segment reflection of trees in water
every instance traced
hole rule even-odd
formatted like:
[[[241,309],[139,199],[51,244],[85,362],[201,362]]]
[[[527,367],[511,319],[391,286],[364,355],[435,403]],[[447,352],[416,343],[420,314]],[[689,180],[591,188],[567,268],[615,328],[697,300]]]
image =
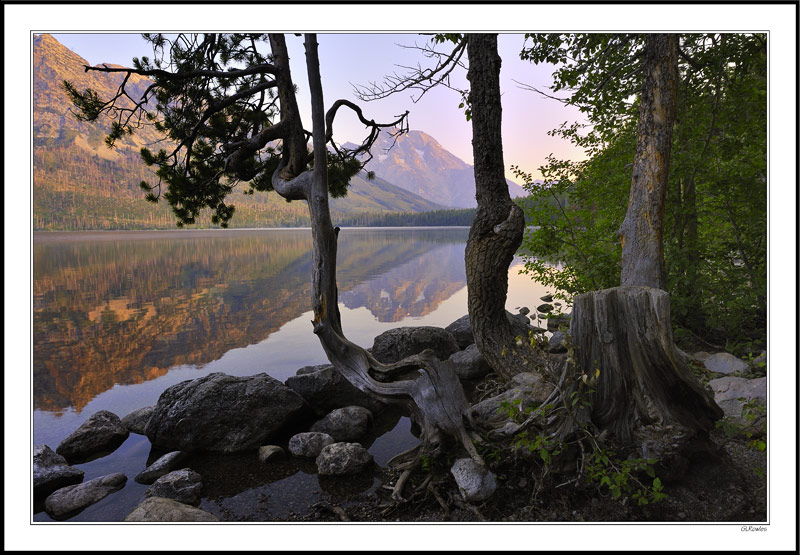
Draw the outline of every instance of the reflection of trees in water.
[[[202,364],[218,359],[227,351],[259,342],[309,309],[310,235],[306,230],[272,232],[188,233],[161,238],[132,239],[130,234],[118,240],[71,240],[37,235],[34,247],[34,341],[33,372],[34,407],[54,412],[70,406],[81,410],[92,398],[118,384],[142,383],[164,374],[172,365]],[[445,243],[463,242],[467,230],[344,231],[340,237],[340,289],[344,294],[370,276],[388,275],[393,268],[402,267]]]

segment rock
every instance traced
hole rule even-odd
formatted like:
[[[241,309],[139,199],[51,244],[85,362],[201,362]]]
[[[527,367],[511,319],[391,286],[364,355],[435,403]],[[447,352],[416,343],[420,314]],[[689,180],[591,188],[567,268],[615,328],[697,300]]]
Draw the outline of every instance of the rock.
[[[145,497],[157,497],[166,498],[190,505],[199,505],[201,501],[202,479],[200,474],[188,468],[184,468],[170,472],[158,478],[145,492]]]
[[[513,314],[507,311],[506,312],[506,316],[510,323],[512,328],[512,332],[516,338],[521,336],[524,340],[529,337],[529,332],[533,329],[530,325],[530,321],[529,317],[523,314]]]
[[[519,309],[519,313],[523,315],[527,315],[530,313],[530,309],[527,307],[522,307]]]
[[[490,497],[496,490],[496,482],[492,473],[485,467],[478,464],[470,458],[461,458],[456,460],[450,470],[453,475],[459,488],[459,490],[466,501],[472,503],[484,501]]]
[[[281,459],[285,458],[286,454],[284,450],[281,447],[273,445],[268,445],[259,447],[258,452],[258,458],[260,462],[265,463],[271,460]]]
[[[319,455],[323,448],[335,442],[333,437],[326,433],[320,432],[312,431],[310,432],[305,432],[294,435],[289,441],[288,448],[291,454],[297,457],[311,458],[315,458]]]
[[[444,329],[451,332],[456,339],[461,350],[465,349],[470,345],[475,343],[474,336],[471,329],[469,315],[465,315],[452,323]],[[507,318],[512,327],[512,332],[515,337],[522,337],[527,340],[530,332],[537,333],[545,331],[541,328],[531,325],[529,317],[521,311],[519,314],[513,314],[506,310]]]
[[[151,484],[161,477],[165,475],[179,467],[187,457],[186,453],[179,451],[175,451],[166,454],[159,458],[141,472],[134,477],[134,481],[141,484]]]
[[[554,332],[549,340],[547,351],[554,354],[563,353],[567,353],[567,347],[561,343],[566,340],[567,335],[565,332],[557,331]]]
[[[762,351],[760,355],[754,358],[751,362],[751,366],[754,368],[759,368],[763,365],[766,366],[767,359],[767,355],[766,351]]]
[[[382,333],[375,338],[372,349],[372,354],[379,362],[390,363],[396,362],[411,355],[417,354],[428,348],[432,349],[437,357],[441,360],[445,360],[452,354],[460,350],[453,334],[445,329],[431,326],[393,328]]]
[[[220,519],[210,513],[180,502],[170,499],[159,497],[148,497],[141,503],[125,518],[125,522],[209,522],[217,521]]]
[[[725,417],[738,426],[745,428],[756,437],[760,436],[762,431],[763,416],[759,416],[753,420],[748,420],[742,413],[745,403],[753,401],[766,405],[767,401],[767,388],[766,377],[748,380],[740,377],[727,376],[708,381],[708,385],[713,391],[715,401],[725,413]],[[742,397],[746,401],[741,401]]]
[[[550,304],[544,303],[546,304],[542,304],[537,307],[537,311],[541,313],[545,313],[545,314],[550,312],[553,310],[553,306]]]
[[[352,443],[338,442],[326,446],[322,450],[316,460],[318,474],[323,475],[341,475],[358,473],[369,467],[373,462],[373,455],[358,443]]]
[[[457,352],[450,356],[449,360],[453,365],[457,374],[460,379],[473,379],[480,378],[491,372],[490,368],[474,343],[461,351]]]
[[[474,338],[469,319],[469,315],[465,315],[452,323],[445,328],[448,331],[453,335],[457,342],[460,349],[466,349],[469,345],[474,343]]]
[[[691,358],[697,361],[703,362],[711,356],[708,352],[702,351],[700,351],[690,355],[689,354],[690,358]]]
[[[80,484],[67,486],[54,492],[47,497],[44,504],[45,510],[53,519],[65,519],[75,515],[90,505],[99,501],[108,495],[123,488],[128,478],[122,473],[117,473],[96,478]]]
[[[71,464],[85,462],[110,454],[124,442],[130,434],[123,425],[118,416],[108,411],[103,410],[94,414],[76,430],[61,442],[55,451],[62,456]]]
[[[322,419],[314,423],[311,427],[311,432],[321,432],[329,435],[337,442],[346,442],[358,440],[366,433],[373,418],[372,412],[360,406],[350,406],[337,409],[332,411]]]
[[[48,445],[36,445],[33,451],[33,489],[34,497],[41,498],[46,496],[61,488],[82,482],[85,471],[69,466],[65,458],[57,454]]]
[[[154,410],[155,406],[148,406],[136,410],[124,417],[121,421],[123,425],[129,432],[144,435],[145,433],[145,428]]]
[[[305,375],[315,373],[319,371],[324,369],[333,368],[333,365],[328,363],[329,364],[324,364],[305,366],[297,370],[296,373],[297,376]]]
[[[570,315],[566,314],[561,314],[555,315],[549,314],[547,318],[547,330],[553,332],[558,331],[563,326],[566,330],[569,326],[570,320]]]
[[[286,381],[286,385],[300,395],[310,406],[318,416],[322,416],[334,409],[355,405],[361,406],[377,414],[385,409],[386,405],[362,392],[345,379],[331,364],[300,368],[297,376],[289,377]]]
[[[160,397],[145,431],[152,444],[158,448],[191,452],[199,451],[229,453],[252,450],[264,444],[286,426],[294,423],[301,418],[306,407],[305,402],[298,394],[267,374],[261,374],[245,377],[230,376],[222,373],[213,373],[200,378],[179,383],[165,390]]]
[[[553,300],[553,296],[550,294],[548,294],[539,298],[546,303],[551,303]]]
[[[525,372],[515,375],[507,384],[507,388],[504,392],[473,405],[469,412],[476,421],[488,428],[500,428],[509,420],[508,411],[502,407],[506,403],[513,406],[516,400],[520,401],[516,406],[523,411],[531,405],[537,406],[544,402],[553,390],[553,385],[546,383],[538,373]]]
[[[721,352],[709,356],[704,362],[705,367],[710,371],[727,375],[739,372],[745,372],[749,370],[749,366],[742,360],[729,353]]]

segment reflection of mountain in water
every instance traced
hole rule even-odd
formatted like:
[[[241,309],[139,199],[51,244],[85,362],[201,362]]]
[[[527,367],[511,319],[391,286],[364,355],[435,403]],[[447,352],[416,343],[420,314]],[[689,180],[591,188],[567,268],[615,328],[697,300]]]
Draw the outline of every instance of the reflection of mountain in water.
[[[348,308],[366,307],[381,322],[398,322],[407,317],[420,317],[428,314],[437,308],[440,304],[466,285],[464,265],[464,244],[453,244],[440,246],[381,275],[359,284],[349,291],[340,294],[340,300]]]
[[[171,366],[183,364],[205,365],[231,350],[260,342],[286,323],[310,309],[311,240],[309,231],[256,231],[186,233],[81,235],[78,239],[60,235],[34,237],[33,391],[35,409],[58,411],[71,406],[80,410],[97,395],[118,384],[140,383],[164,375]],[[440,248],[462,250],[466,230],[416,231],[344,230],[339,239],[339,286],[343,296],[366,280],[380,282],[396,268],[409,276],[397,282],[410,281],[413,262]],[[431,299],[446,297],[427,286],[429,280],[445,284],[446,279],[421,270],[416,280]],[[364,297],[370,299],[381,296],[370,290]]]

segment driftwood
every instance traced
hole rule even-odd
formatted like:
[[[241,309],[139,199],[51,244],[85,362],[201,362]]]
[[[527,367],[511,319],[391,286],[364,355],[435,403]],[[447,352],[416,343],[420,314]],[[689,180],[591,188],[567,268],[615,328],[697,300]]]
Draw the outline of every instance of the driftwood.
[[[661,423],[679,425],[702,434],[714,429],[714,422],[722,417],[722,411],[694,375],[686,359],[674,345],[670,323],[669,298],[667,291],[641,286],[623,286],[579,295],[575,298],[569,331],[575,348],[576,367],[589,376],[599,369],[599,375],[591,397],[591,422],[601,429],[607,429],[623,442],[630,441],[635,424]]]

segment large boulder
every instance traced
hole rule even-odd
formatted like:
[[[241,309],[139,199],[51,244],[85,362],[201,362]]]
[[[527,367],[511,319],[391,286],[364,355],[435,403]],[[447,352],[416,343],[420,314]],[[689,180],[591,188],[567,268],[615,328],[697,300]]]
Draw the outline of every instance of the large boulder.
[[[358,406],[350,406],[333,410],[322,419],[314,423],[311,427],[311,432],[321,432],[329,435],[337,442],[343,442],[356,441],[366,434],[373,417],[370,411],[365,408]]]
[[[474,343],[474,336],[471,327],[469,315],[465,315],[455,321],[446,327],[445,330],[449,331],[453,336],[455,338],[460,349],[464,349]]]
[[[187,457],[186,453],[179,451],[173,451],[162,456],[155,461],[134,477],[134,481],[141,484],[151,484],[161,477],[178,468]]]
[[[48,445],[36,445],[33,452],[33,492],[35,497],[42,498],[61,488],[82,482],[85,471],[69,466],[65,458],[57,454]]]
[[[62,456],[71,464],[86,462],[109,454],[121,445],[129,436],[129,432],[123,425],[119,417],[111,412],[103,410],[94,414],[70,435],[62,441],[55,451]]]
[[[381,412],[387,405],[371,397],[358,389],[342,376],[340,372],[331,364],[300,368],[296,376],[290,377],[286,380],[286,385],[300,395],[311,407],[318,416],[323,416],[332,410],[346,406],[356,405],[364,407],[374,413]]]
[[[475,379],[483,377],[490,373],[491,369],[479,351],[476,345],[472,344],[465,349],[452,354],[449,359],[453,366],[457,375],[461,379]]]
[[[217,517],[212,514],[189,505],[171,499],[160,497],[148,497],[143,501],[125,518],[125,522],[209,522],[220,521]]]
[[[373,455],[358,443],[348,443],[340,442],[331,444],[323,448],[316,460],[318,474],[323,475],[341,475],[358,473],[369,467],[373,462]]]
[[[57,520],[69,518],[77,514],[90,505],[99,501],[108,495],[122,488],[128,479],[122,472],[109,475],[100,477],[79,484],[67,486],[55,491],[45,499],[44,507],[46,512],[52,517]]]
[[[749,365],[740,359],[729,353],[725,352],[721,352],[712,355],[704,360],[704,364],[707,369],[712,372],[726,375],[745,372],[749,371]]]
[[[715,401],[724,412],[726,418],[732,423],[757,437],[761,435],[764,415],[751,411],[752,420],[742,413],[746,403],[758,403],[766,406],[767,398],[767,388],[766,377],[748,380],[740,377],[726,376],[721,378],[710,380],[707,385],[713,390]]]
[[[458,488],[465,500],[471,503],[481,502],[489,498],[496,490],[497,485],[493,474],[485,467],[477,464],[470,458],[461,458],[456,460],[451,468],[451,472],[455,478]]]
[[[201,475],[191,469],[186,468],[170,472],[158,478],[145,492],[145,497],[157,497],[166,498],[190,505],[199,505],[201,501],[202,479]]]
[[[165,390],[161,395],[145,430],[152,444],[159,448],[189,452],[199,451],[229,453],[253,450],[264,444],[286,426],[293,423],[302,416],[306,405],[298,394],[267,374],[261,374],[245,377],[237,377],[219,373],[212,373],[204,377],[179,383]]]
[[[146,426],[154,410],[155,406],[148,406],[135,410],[121,419],[123,425],[130,433],[134,433],[144,435]]]
[[[372,349],[372,355],[379,361],[385,363],[393,363],[409,356],[417,354],[426,349],[432,349],[437,357],[441,360],[445,360],[452,354],[459,350],[459,346],[452,334],[445,329],[431,326],[420,326],[416,327],[403,327],[387,330],[375,338]]]
[[[295,435],[289,440],[288,447],[290,453],[296,457],[311,458],[315,459],[319,455],[323,448],[335,442],[333,438],[326,433],[313,431],[311,432],[303,432]]]

